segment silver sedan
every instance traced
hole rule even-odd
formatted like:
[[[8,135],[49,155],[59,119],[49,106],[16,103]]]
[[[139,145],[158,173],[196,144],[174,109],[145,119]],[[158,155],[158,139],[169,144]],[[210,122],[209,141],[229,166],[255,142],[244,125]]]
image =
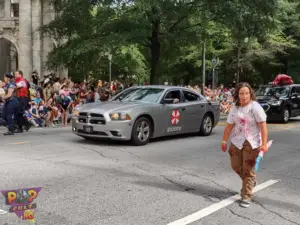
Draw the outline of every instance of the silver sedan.
[[[144,145],[148,143],[151,138],[189,133],[198,133],[204,136],[210,135],[213,129],[219,121],[220,116],[219,103],[208,100],[206,98],[190,89],[174,86],[139,86],[126,89],[107,102],[86,104],[80,107],[75,117],[72,118],[72,131],[77,135],[89,139],[94,139],[105,138],[117,140],[131,140],[134,145]]]

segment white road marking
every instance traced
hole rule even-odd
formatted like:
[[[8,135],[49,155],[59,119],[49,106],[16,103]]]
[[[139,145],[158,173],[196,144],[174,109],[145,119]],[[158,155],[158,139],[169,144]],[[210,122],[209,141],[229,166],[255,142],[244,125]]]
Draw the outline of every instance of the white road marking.
[[[184,225],[189,224],[196,221],[201,219],[223,208],[228,206],[241,198],[239,194],[233,196],[214,204],[210,206],[192,214],[176,221],[170,223],[167,225]],[[260,191],[280,181],[281,180],[269,180],[257,186],[253,189],[253,193]]]
[[[7,211],[5,211],[1,209],[0,210],[0,215],[7,214]]]

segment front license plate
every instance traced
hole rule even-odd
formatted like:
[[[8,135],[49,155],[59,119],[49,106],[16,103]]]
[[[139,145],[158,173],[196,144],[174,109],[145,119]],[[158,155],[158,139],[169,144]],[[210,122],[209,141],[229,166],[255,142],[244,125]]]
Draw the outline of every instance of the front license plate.
[[[85,133],[93,133],[93,127],[91,126],[83,126],[83,129]]]

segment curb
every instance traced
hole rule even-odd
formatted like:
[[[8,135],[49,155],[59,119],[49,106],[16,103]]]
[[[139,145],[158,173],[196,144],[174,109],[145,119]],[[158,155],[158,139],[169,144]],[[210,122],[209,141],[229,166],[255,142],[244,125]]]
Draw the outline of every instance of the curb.
[[[220,120],[227,120],[227,116],[229,115],[220,115]]]

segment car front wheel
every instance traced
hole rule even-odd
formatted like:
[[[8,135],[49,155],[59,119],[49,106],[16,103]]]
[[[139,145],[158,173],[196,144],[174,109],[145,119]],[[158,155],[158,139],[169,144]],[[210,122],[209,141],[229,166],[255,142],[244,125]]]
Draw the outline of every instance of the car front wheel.
[[[140,117],[135,121],[132,132],[131,141],[132,141],[134,145],[138,146],[145,145],[150,141],[151,133],[152,132],[151,123],[149,119],[145,117]]]
[[[281,119],[282,122],[284,123],[288,123],[289,122],[290,114],[289,109],[288,108],[284,108],[282,112]]]
[[[211,115],[210,114],[206,114],[203,119],[200,129],[200,134],[203,136],[209,136],[211,134],[213,127],[213,120]]]

